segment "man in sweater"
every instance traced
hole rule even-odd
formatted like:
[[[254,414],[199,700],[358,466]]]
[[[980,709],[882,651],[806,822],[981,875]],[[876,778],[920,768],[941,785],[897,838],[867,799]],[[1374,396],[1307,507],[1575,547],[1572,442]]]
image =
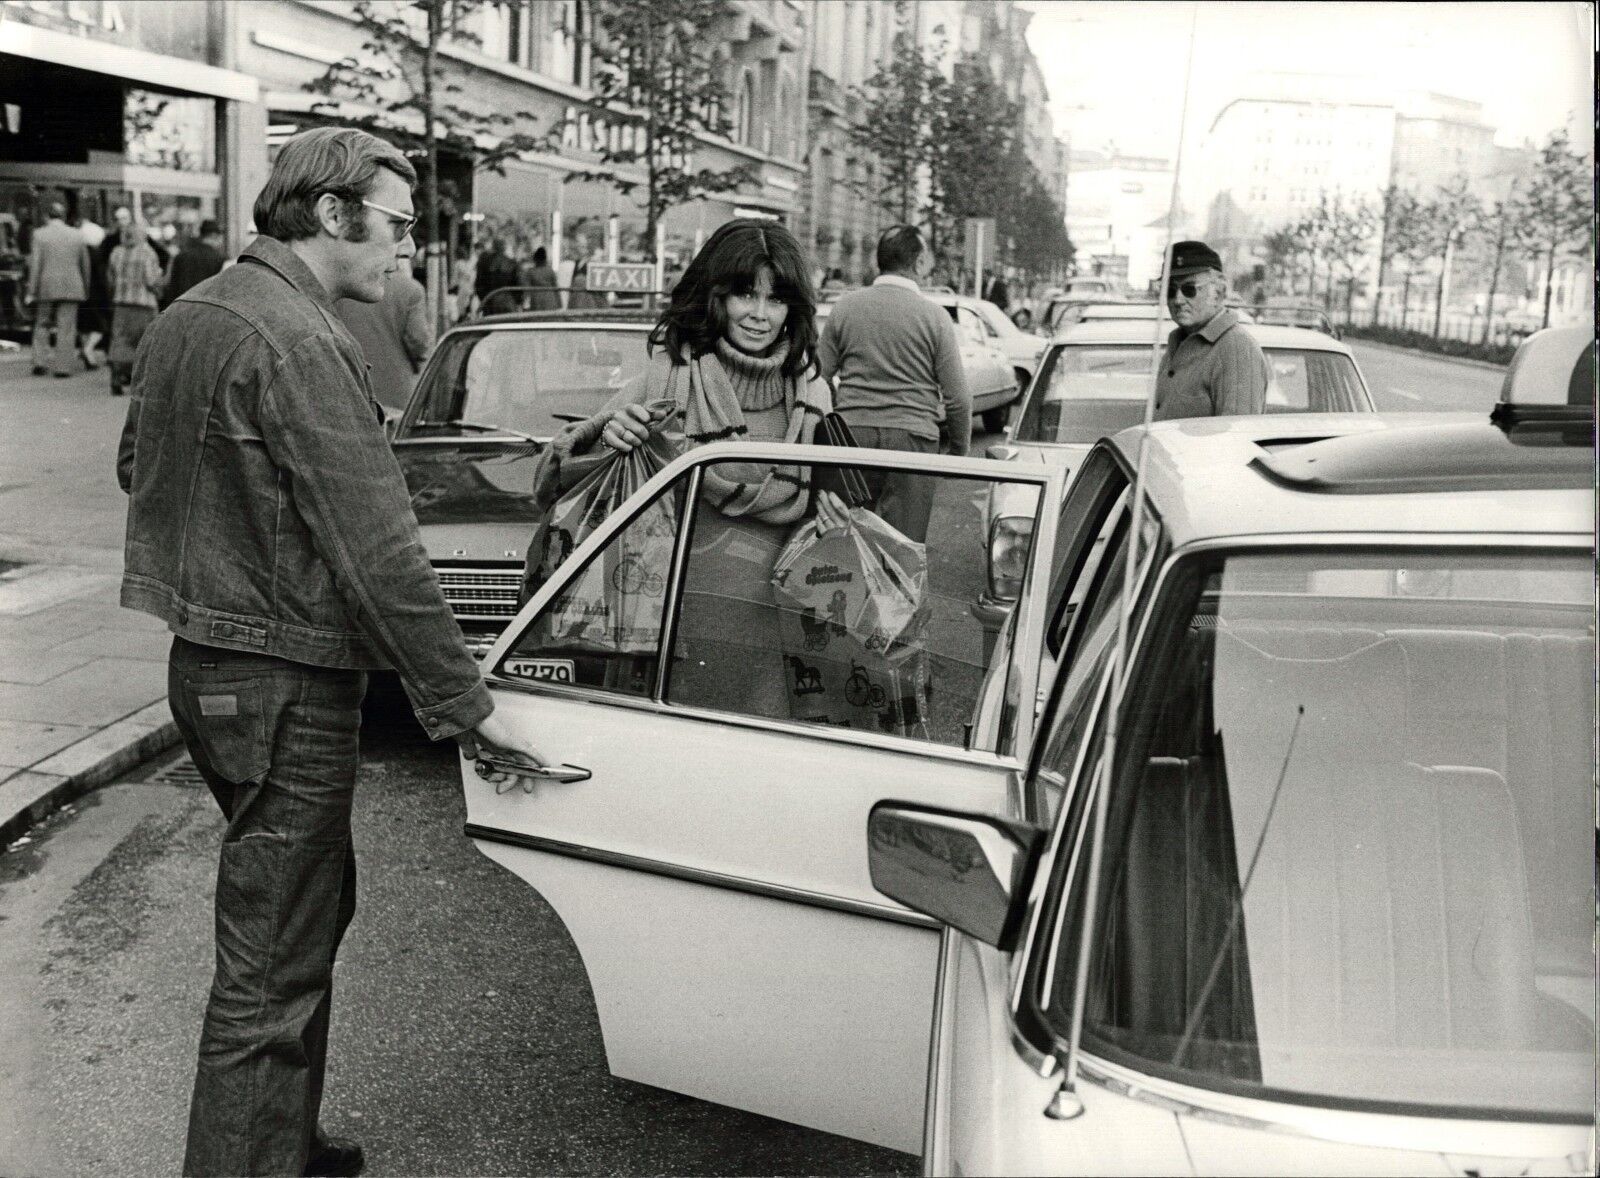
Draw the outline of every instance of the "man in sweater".
[[[1201,241],[1185,241],[1174,244],[1166,306],[1176,326],[1169,336],[1156,384],[1154,420],[1210,416],[1262,414],[1270,372],[1262,349],[1241,326],[1237,314],[1226,307],[1228,285],[1219,255]]]
[[[885,231],[876,246],[879,275],[871,286],[842,296],[835,305],[822,334],[819,357],[824,377],[836,382],[835,405],[861,446],[926,453],[938,452],[942,428],[953,454],[966,455],[970,446],[972,408],[953,323],[946,311],[921,294],[917,280],[932,264],[918,229],[902,224]],[[868,472],[876,510],[886,521],[913,540],[925,542],[936,478]]]

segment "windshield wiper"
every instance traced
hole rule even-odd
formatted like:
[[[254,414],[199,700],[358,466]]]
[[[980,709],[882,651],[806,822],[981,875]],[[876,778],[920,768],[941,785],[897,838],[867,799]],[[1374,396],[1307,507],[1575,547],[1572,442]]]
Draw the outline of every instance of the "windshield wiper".
[[[1243,903],[1250,887],[1281,792],[1304,715],[1304,705],[1300,704],[1270,802],[1226,930],[1196,1001],[1191,1008],[1181,1037],[1171,1061],[1172,1066],[1181,1066],[1194,1037],[1200,1017],[1206,1008],[1219,977],[1224,959],[1236,935],[1243,916]]]
[[[539,439],[520,431],[496,425],[472,422],[462,419],[454,419],[440,422],[426,421],[415,423],[414,429],[454,427],[460,429],[488,433],[498,433],[510,435],[529,442],[539,443]]]

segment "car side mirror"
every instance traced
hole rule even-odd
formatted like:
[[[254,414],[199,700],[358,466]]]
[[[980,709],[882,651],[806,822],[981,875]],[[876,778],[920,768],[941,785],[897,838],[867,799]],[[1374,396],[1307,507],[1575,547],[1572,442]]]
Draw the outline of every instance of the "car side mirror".
[[[869,868],[873,886],[886,896],[1004,951],[1014,948],[1020,935],[1024,906],[1021,900],[1031,882],[1046,835],[1042,829],[988,815],[963,813],[884,800],[873,807],[868,820]]]
[[[986,448],[986,456],[992,460],[1007,461],[1013,460],[1018,455],[1019,451],[1016,447],[1003,443],[996,443]]]

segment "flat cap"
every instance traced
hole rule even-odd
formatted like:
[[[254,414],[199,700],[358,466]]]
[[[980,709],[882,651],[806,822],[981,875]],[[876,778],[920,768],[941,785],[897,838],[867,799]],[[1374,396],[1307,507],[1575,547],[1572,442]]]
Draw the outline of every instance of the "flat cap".
[[[1172,262],[1170,273],[1174,278],[1210,270],[1224,272],[1221,257],[1213,249],[1201,241],[1178,241],[1172,248]]]

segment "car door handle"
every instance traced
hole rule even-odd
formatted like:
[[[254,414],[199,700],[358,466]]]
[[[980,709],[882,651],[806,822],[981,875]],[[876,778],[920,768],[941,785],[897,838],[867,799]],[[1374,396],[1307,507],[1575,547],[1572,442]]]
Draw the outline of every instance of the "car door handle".
[[[583,781],[592,778],[592,772],[586,768],[569,765],[536,766],[523,761],[489,755],[480,753],[475,762],[476,772],[483,778],[494,772],[503,772],[526,778],[566,783]]]

